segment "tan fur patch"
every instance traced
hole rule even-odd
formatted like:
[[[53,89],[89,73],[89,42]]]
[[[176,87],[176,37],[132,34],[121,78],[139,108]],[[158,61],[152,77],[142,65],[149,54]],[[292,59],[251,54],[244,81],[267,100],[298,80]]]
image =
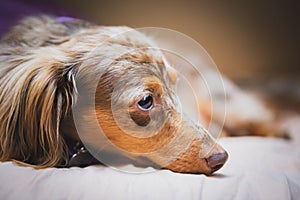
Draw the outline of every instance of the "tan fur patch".
[[[140,154],[148,153],[156,151],[160,149],[170,142],[175,135],[173,131],[170,130],[170,125],[166,124],[164,128],[158,133],[150,137],[144,138],[139,138],[129,135],[120,128],[112,117],[112,112],[105,110],[97,110],[98,121],[104,133],[113,144],[127,152],[135,153]]]

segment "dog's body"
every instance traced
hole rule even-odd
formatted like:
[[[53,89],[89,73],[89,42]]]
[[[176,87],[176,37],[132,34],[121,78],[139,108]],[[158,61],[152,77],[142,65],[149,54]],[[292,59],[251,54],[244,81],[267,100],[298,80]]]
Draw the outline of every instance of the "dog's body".
[[[227,154],[209,135],[205,129],[193,124],[186,119],[182,119],[177,107],[177,99],[173,89],[176,81],[176,73],[171,68],[161,52],[153,48],[151,41],[139,32],[126,27],[108,27],[98,26],[76,19],[67,19],[44,16],[27,18],[9,32],[2,40],[0,48],[0,156],[0,161],[14,160],[39,167],[63,166],[68,164],[70,147],[69,141],[81,141],[86,145],[97,151],[101,149],[113,155],[120,154],[138,165],[166,168],[177,172],[200,173],[210,174],[222,167],[227,159]],[[95,124],[101,127],[100,134]]]

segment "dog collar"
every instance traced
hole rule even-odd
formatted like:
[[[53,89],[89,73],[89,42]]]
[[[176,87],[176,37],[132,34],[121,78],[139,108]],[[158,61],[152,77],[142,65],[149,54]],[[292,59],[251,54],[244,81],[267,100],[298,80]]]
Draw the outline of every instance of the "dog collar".
[[[100,164],[100,162],[90,154],[90,153],[85,147],[82,143],[83,142],[78,141],[70,148],[69,144],[69,158],[67,166],[70,167],[76,166],[79,167],[85,167],[90,165],[99,164]]]

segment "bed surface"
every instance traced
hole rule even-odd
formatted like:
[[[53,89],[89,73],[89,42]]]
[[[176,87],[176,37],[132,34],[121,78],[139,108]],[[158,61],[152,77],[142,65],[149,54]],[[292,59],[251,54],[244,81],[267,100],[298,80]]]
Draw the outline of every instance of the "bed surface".
[[[178,174],[167,170],[158,170],[153,172],[140,174],[126,173],[107,167],[100,165],[83,168],[74,167],[69,169],[59,169],[53,168],[41,170],[37,170],[27,167],[21,167],[9,162],[0,163],[0,199],[10,200],[15,199],[107,199],[257,199],[255,200],[264,199],[300,199],[300,117],[293,117],[286,120],[283,125],[291,131],[293,139],[289,141],[283,139],[251,137],[225,138],[218,140],[228,152],[230,156],[228,161],[224,167],[213,176],[209,177],[204,175]]]

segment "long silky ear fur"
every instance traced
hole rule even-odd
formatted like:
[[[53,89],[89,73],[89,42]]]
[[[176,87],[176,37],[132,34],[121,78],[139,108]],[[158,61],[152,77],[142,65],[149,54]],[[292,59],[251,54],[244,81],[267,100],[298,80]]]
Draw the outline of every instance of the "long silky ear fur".
[[[24,164],[34,165],[41,168],[62,165],[66,157],[66,148],[59,126],[61,121],[70,111],[76,100],[77,93],[74,78],[75,71],[74,65],[69,63],[65,53],[53,47],[48,46],[26,51],[26,54],[14,56],[12,55],[0,55],[1,62],[0,69],[0,161],[16,160]]]

